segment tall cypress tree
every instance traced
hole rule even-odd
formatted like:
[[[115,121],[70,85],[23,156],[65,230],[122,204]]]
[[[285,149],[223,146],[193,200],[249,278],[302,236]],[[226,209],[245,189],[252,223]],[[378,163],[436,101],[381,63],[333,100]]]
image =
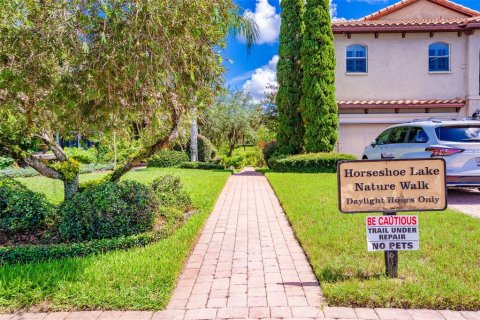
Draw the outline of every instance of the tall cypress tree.
[[[304,17],[305,27],[301,50],[303,69],[303,94],[301,103],[302,115],[305,128],[304,142],[306,152],[328,152],[333,150],[338,137],[338,111],[335,98],[335,57],[333,39],[333,33],[331,27],[331,19],[329,11],[329,0],[307,0]]]
[[[281,18],[282,18],[280,35],[279,40],[279,60],[277,66],[277,79],[279,87],[276,99],[278,110],[279,124],[277,136],[277,140],[281,152],[285,154],[294,154],[302,151],[304,129],[301,115],[300,104],[302,92],[302,85],[303,75],[300,61],[301,59],[301,44],[304,27],[302,18],[304,9],[304,0],[283,0],[281,3],[282,9]]]

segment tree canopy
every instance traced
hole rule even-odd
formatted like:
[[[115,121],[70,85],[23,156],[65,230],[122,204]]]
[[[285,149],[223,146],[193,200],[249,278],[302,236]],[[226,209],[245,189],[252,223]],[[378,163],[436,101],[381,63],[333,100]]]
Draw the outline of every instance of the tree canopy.
[[[78,168],[55,141],[54,134],[70,135],[78,132],[86,136],[112,132],[129,132],[135,126],[137,139],[141,141],[141,149],[117,168],[110,178],[115,181],[139,161],[171,143],[177,136],[181,117],[194,106],[202,108],[212,103],[221,85],[223,69],[220,48],[225,47],[226,35],[232,30],[246,34],[247,40],[253,41],[256,36],[256,25],[240,16],[232,0],[60,0],[56,1],[15,0],[4,2],[0,15],[0,146],[0,154],[12,157],[20,163],[31,166],[46,176],[59,179],[72,185],[70,196],[74,194],[78,185]],[[56,155],[56,162],[45,163],[32,156],[29,145],[33,139],[40,139]]]

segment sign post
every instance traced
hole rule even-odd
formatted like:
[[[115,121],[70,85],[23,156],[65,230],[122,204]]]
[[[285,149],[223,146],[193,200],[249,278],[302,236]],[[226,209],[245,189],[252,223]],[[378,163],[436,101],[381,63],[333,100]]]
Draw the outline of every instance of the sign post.
[[[397,278],[398,276],[398,251],[396,250],[385,250],[384,253],[385,261],[386,275],[391,278]],[[384,212],[383,215],[385,216],[396,215],[396,212]]]
[[[397,216],[397,212],[426,211],[441,211],[446,209],[447,205],[445,163],[444,159],[380,160],[347,161],[339,163],[337,168],[339,209],[343,213],[355,213],[382,212],[383,216],[369,216],[366,220],[368,251],[384,251],[386,273],[388,277],[394,278],[398,277],[398,251],[419,249],[419,239],[418,216]]]

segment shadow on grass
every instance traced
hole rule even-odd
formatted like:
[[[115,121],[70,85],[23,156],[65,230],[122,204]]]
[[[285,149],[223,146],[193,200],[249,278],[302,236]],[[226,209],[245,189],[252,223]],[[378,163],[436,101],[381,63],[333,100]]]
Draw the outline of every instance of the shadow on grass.
[[[380,279],[385,278],[385,273],[371,274],[366,274],[358,271],[355,275],[349,274],[345,274],[344,270],[338,269],[329,268],[325,268],[321,270],[319,276],[317,273],[317,277],[320,282],[331,283],[342,282],[347,281],[352,279],[363,280]]]

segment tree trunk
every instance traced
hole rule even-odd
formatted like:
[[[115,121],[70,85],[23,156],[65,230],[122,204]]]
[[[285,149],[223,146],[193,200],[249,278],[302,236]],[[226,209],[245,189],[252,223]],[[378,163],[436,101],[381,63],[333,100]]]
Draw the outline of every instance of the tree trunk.
[[[233,154],[234,148],[235,150],[235,145],[230,145],[228,154],[226,155],[229,157],[231,157]]]
[[[72,198],[78,192],[79,186],[79,178],[77,174],[77,177],[73,180],[65,180],[63,181],[64,185],[64,200],[68,200]]]
[[[191,116],[190,135],[190,145],[191,161],[193,162],[197,162],[198,160],[198,133],[197,114],[197,109],[198,108],[194,107],[191,112]]]

